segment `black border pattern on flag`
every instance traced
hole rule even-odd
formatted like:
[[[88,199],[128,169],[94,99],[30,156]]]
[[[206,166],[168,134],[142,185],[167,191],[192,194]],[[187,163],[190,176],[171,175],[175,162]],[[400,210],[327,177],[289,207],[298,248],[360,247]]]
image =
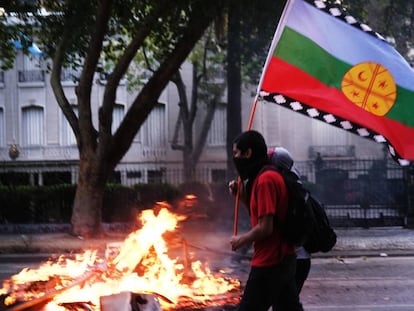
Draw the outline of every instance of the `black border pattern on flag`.
[[[262,99],[279,105],[314,119],[322,121],[330,125],[334,126],[352,133],[364,138],[370,139],[378,143],[382,143],[388,146],[389,152],[394,160],[398,162],[402,166],[406,166],[410,165],[410,161],[406,160],[399,156],[395,149],[392,145],[384,136],[358,124],[321,110],[298,101],[282,94],[276,93],[269,93],[262,91],[259,94]]]

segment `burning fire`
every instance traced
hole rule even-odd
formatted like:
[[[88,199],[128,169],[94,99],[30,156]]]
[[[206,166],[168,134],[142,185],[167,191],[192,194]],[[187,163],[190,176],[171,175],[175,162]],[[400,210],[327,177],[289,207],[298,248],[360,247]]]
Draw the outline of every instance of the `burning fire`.
[[[240,284],[238,280],[224,277],[220,274],[215,274],[206,266],[199,261],[193,261],[187,250],[185,241],[183,241],[184,258],[170,258],[165,233],[172,232],[177,228],[178,222],[186,218],[170,212],[168,208],[162,208],[158,210],[149,209],[142,212],[140,216],[142,228],[130,234],[114,253],[110,249],[105,256],[99,256],[96,250],[88,250],[72,259],[62,256],[56,261],[48,261],[36,269],[25,269],[4,282],[0,294],[5,296],[4,305],[11,306],[20,303],[45,297],[51,292],[50,302],[44,307],[44,311],[67,311],[64,305],[71,302],[88,302],[93,311],[100,310],[100,297],[121,293],[126,291],[136,293],[156,293],[160,298],[160,303],[163,310],[170,310],[179,305],[182,299],[201,305],[211,305],[218,297],[222,298],[231,292],[239,292]]]

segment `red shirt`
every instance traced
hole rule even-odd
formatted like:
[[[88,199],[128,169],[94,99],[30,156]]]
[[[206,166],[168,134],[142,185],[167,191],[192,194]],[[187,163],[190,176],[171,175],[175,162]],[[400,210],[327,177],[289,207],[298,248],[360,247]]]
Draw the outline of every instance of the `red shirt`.
[[[257,225],[260,218],[266,215],[278,215],[280,221],[285,220],[288,203],[288,198],[287,189],[283,178],[278,172],[271,170],[267,170],[257,176],[253,183],[250,202],[250,212],[251,224],[253,227]],[[286,255],[295,255],[294,247],[282,240],[277,228],[274,227],[272,234],[264,239],[254,242],[254,252],[251,265],[258,267],[271,266],[281,262]]]

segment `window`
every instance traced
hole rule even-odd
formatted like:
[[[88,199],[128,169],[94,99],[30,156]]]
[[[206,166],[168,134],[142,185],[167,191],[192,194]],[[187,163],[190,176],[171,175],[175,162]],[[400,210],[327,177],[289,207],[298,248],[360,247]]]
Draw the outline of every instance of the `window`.
[[[64,114],[62,112],[62,122],[61,141],[64,146],[76,145],[76,138],[70,125]],[[77,107],[72,105],[72,109],[77,116],[78,114],[78,109]]]
[[[4,117],[3,108],[0,107],[0,147],[4,147],[5,145],[5,130]]]
[[[67,172],[59,172],[55,171],[53,172],[44,172],[42,173],[43,181],[43,185],[47,186],[48,185],[67,184],[71,184],[71,172],[65,171]]]
[[[3,172],[5,173],[0,173],[0,183],[3,185],[30,185],[30,175],[29,173],[21,172]]]
[[[208,145],[211,146],[224,146],[226,143],[226,126],[227,122],[226,117],[226,106],[224,105],[218,105],[215,111],[214,117],[212,121],[208,136]]]
[[[118,128],[123,119],[124,115],[124,105],[119,104],[115,104],[113,112],[112,129],[112,133],[114,133]]]
[[[22,142],[23,146],[38,146],[43,145],[44,140],[43,133],[43,121],[44,117],[43,112],[43,108],[36,106],[29,106],[31,107],[26,107],[22,109]]]
[[[23,62],[24,70],[40,70],[41,66],[41,60],[40,56],[26,55],[24,55]]]
[[[23,60],[23,70],[19,71],[19,82],[44,82],[45,80],[44,72],[41,68],[41,57],[39,56],[30,56],[24,55]]]
[[[163,169],[159,170],[148,170],[148,183],[161,183],[163,182],[163,178],[165,170]]]
[[[153,147],[165,147],[167,142],[166,135],[165,107],[165,104],[157,104],[153,109],[146,120],[143,125],[142,131],[143,139],[142,139],[144,146]]]

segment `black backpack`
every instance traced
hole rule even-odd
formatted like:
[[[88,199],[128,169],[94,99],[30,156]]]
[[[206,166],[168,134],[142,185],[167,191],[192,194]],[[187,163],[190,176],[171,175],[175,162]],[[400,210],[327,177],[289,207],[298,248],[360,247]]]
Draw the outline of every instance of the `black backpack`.
[[[337,240],[337,236],[334,230],[331,226],[323,205],[314,197],[310,193],[307,201],[307,205],[312,214],[311,218],[313,222],[312,229],[308,234],[305,241],[303,245],[305,249],[310,253],[323,252],[327,252],[331,250],[335,245]]]
[[[330,224],[325,211],[323,207],[318,200],[314,198],[308,190],[304,186],[296,174],[289,170],[279,168],[275,166],[269,166],[264,169],[266,170],[270,169],[275,170],[281,174],[285,182],[288,193],[288,208],[286,218],[284,222],[278,221],[277,214],[275,218],[275,225],[281,232],[283,236],[291,245],[298,246],[303,246],[309,253],[322,252],[327,252],[331,250],[336,243],[337,236]]]

